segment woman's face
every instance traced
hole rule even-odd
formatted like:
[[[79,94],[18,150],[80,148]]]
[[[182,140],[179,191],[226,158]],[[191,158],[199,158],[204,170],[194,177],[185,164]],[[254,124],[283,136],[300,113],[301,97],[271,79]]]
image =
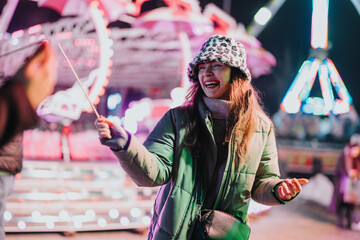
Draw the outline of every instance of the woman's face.
[[[231,68],[223,63],[213,61],[211,62],[206,62],[198,65],[198,78],[201,86],[203,90],[207,97],[211,98],[222,99],[229,99],[230,84],[231,72]]]

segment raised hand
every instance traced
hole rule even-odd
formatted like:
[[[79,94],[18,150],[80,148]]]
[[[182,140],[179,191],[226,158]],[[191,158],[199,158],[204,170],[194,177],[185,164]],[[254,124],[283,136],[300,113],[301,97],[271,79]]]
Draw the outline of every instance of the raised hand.
[[[100,140],[102,144],[107,146],[114,150],[116,150],[123,149],[129,139],[127,132],[120,126],[110,121],[101,115],[95,122],[95,126],[98,131],[98,133]]]
[[[289,200],[297,195],[302,189],[301,185],[308,183],[308,180],[304,178],[296,179],[298,178],[294,178],[292,179],[287,179],[278,186],[276,190],[277,196],[281,199],[287,201],[285,200]]]

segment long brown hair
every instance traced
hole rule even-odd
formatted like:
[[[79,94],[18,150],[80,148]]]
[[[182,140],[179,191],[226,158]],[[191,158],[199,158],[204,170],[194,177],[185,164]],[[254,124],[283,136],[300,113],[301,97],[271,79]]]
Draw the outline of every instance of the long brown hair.
[[[259,112],[264,114],[258,92],[246,78],[246,76],[238,68],[231,68],[231,83],[229,101],[230,99],[230,108],[227,120],[227,125],[225,141],[229,142],[231,137],[231,133],[234,132],[234,136],[237,141],[237,155],[241,162],[244,162],[249,149],[248,149],[250,141],[257,127],[257,116]],[[202,134],[203,129],[200,125],[200,116],[197,107],[197,103],[201,100],[204,95],[203,91],[197,78],[193,85],[188,90],[187,101],[184,106],[187,110],[187,115],[188,119],[187,124],[187,129],[184,144],[194,150],[194,154],[200,154],[202,147],[201,142],[199,138]]]

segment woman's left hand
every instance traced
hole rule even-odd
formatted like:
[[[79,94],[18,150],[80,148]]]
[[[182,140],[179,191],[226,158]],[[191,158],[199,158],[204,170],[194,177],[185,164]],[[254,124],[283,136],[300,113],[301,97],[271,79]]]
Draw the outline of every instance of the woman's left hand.
[[[295,178],[291,179],[287,179],[278,186],[276,190],[277,194],[278,197],[283,200],[289,200],[295,197],[302,189],[301,185],[308,183],[308,180],[304,178],[296,179],[298,178]]]

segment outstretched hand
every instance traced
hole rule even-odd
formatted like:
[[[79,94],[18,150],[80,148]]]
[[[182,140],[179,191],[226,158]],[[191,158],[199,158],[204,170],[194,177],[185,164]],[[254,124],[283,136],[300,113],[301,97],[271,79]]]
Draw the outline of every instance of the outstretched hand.
[[[102,144],[107,146],[111,148],[112,149],[122,149],[126,144],[128,140],[128,135],[124,128],[110,121],[106,118],[104,116],[100,116],[95,122],[95,126],[98,132],[98,135]]]
[[[278,186],[276,190],[277,192],[277,196],[281,199],[287,201],[285,200],[289,200],[297,195],[302,189],[302,185],[308,183],[308,179],[303,178],[297,179],[298,178],[295,178],[291,179],[287,179]]]

